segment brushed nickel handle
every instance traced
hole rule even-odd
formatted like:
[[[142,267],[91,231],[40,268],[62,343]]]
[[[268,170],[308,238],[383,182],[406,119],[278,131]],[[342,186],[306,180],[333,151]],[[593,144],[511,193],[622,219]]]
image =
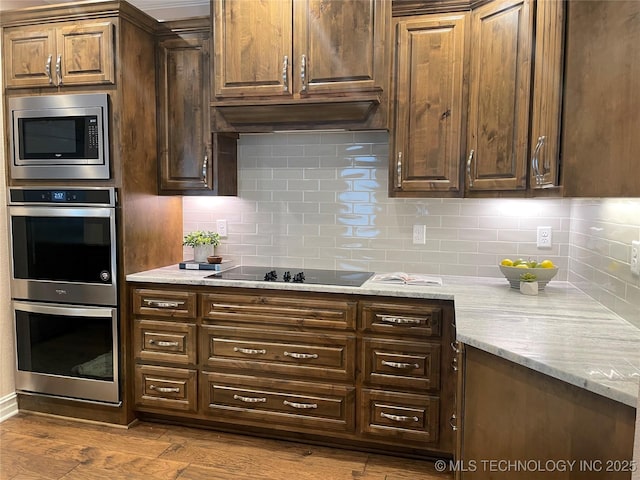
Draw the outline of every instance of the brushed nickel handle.
[[[208,187],[207,177],[208,165],[208,155],[206,152],[203,159],[202,174],[202,178],[205,189],[206,188]]]
[[[289,352],[285,351],[283,356],[288,356],[297,359],[315,359],[319,358],[318,354],[311,354],[303,353]]]
[[[62,86],[63,82],[62,78],[61,61],[61,54],[58,54],[56,62],[56,67],[55,65],[57,80],[58,80],[57,84]]]
[[[149,386],[150,390],[154,390],[160,393],[179,393],[181,388],[177,387],[158,387],[153,384]]]
[[[471,170],[472,162],[474,154],[473,148],[470,152],[467,162],[467,174],[469,187],[473,187],[473,179],[471,174]]]
[[[268,400],[264,397],[247,397],[238,395],[234,395],[233,398],[235,400],[239,400],[246,403],[264,403]]]
[[[288,57],[286,54],[283,58],[282,73],[283,87],[283,91],[287,92],[288,90],[289,83],[288,78]]]
[[[458,346],[460,344],[456,341],[452,342],[451,341],[450,345],[455,354],[459,354],[460,352],[460,350]]]
[[[416,416],[402,416],[384,413],[385,412],[381,412],[381,417],[397,422],[411,422],[409,421],[418,422],[419,420],[420,419]]]
[[[318,405],[314,403],[304,403],[290,402],[284,399],[283,404],[287,406],[291,406],[292,408],[301,409],[317,409]]]
[[[540,151],[544,144],[546,140],[546,136],[540,136],[537,141],[537,143],[532,156],[532,165],[534,172],[536,180],[536,184],[540,185],[544,183],[544,174],[547,173],[546,168],[541,173],[539,166],[539,155]]]
[[[307,89],[307,80],[306,75],[307,63],[307,59],[306,55],[303,54],[301,57],[300,77],[301,79],[301,93],[306,93]]]
[[[453,371],[458,371],[457,361],[457,357],[454,357],[451,363],[451,366]]]
[[[423,322],[423,320],[418,318],[404,317],[393,316],[385,315],[379,315],[378,317],[381,322],[394,324],[397,325],[421,325]]]
[[[416,369],[420,368],[420,365],[416,363],[394,362],[386,361],[384,360],[380,363],[384,366],[386,366],[398,369],[407,369],[409,368]]]
[[[453,431],[457,431],[458,430],[457,423],[457,418],[455,413],[453,413],[450,418],[449,421],[449,423]]]
[[[234,352],[238,352],[250,355],[262,355],[267,353],[266,349],[250,349],[238,347],[233,347]]]
[[[172,308],[170,309],[177,308],[185,304],[185,301],[157,300],[145,299],[143,300],[149,307],[162,308]]]
[[[53,80],[51,72],[52,55],[50,54],[47,59],[46,63],[45,64],[45,72],[49,80],[49,84],[53,84]]]
[[[177,347],[179,346],[179,342],[175,341],[157,341],[153,339],[150,339],[148,343],[152,345],[156,345],[162,347]]]
[[[397,188],[401,189],[402,187],[402,152],[398,152],[397,156],[396,177],[396,184]]]

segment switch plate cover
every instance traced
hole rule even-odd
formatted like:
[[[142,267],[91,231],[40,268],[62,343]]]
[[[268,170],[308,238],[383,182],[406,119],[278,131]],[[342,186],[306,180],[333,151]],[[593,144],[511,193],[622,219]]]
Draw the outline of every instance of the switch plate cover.
[[[552,227],[548,226],[537,226],[537,248],[552,248]]]
[[[640,257],[639,259],[640,251],[640,241],[632,241],[631,252],[631,261],[630,259],[631,272],[633,275],[640,276]]]
[[[221,237],[227,237],[227,221],[223,219],[221,220],[217,220],[217,232],[220,236]]]

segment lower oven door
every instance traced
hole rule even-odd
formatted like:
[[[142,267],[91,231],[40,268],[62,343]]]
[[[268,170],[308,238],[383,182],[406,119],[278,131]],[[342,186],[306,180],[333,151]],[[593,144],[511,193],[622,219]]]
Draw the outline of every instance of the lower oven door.
[[[118,320],[116,308],[37,303],[20,301],[13,301],[16,338],[16,389],[20,391],[111,403],[120,402],[118,379]]]

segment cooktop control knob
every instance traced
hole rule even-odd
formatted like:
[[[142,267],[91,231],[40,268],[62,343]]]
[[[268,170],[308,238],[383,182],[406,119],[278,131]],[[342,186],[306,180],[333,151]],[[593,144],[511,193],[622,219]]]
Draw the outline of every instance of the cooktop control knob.
[[[264,279],[266,281],[273,281],[273,282],[277,281],[277,272],[274,270],[272,270],[265,274]]]
[[[305,277],[304,272],[298,272],[293,278],[293,282],[296,283],[302,283],[305,281]]]
[[[283,274],[283,278],[284,282],[290,282],[292,277],[290,271],[287,271]]]

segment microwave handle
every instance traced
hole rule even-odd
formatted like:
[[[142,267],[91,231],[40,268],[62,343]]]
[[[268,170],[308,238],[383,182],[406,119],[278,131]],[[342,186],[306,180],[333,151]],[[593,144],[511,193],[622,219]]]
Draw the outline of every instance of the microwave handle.
[[[53,80],[51,72],[52,55],[50,53],[45,64],[45,72],[49,80],[49,84],[53,84]]]
[[[57,83],[58,85],[62,85],[63,81],[62,80],[61,61],[61,54],[58,54],[56,62],[56,69]]]

